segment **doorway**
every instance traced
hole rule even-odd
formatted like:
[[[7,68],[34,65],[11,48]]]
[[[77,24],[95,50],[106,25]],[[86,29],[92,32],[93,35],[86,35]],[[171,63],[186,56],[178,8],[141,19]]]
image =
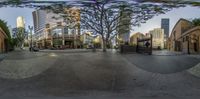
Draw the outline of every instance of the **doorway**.
[[[193,43],[194,45],[194,51],[197,52],[198,51],[197,47],[197,43]]]

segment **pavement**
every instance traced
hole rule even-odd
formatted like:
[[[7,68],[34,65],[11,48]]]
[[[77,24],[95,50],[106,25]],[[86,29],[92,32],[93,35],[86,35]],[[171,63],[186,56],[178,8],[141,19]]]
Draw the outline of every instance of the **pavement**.
[[[184,55],[186,53],[178,52],[171,51],[165,50],[153,50],[152,55],[161,56],[171,56]]]
[[[93,50],[91,49],[70,49],[60,50],[56,50],[44,49],[45,50],[40,50],[40,52],[48,53],[52,52],[61,53],[76,53],[87,52],[91,52]]]
[[[200,60],[199,60],[198,56],[181,55],[179,56],[154,56],[134,54],[122,54],[110,52],[105,53],[101,52],[63,53],[51,52],[41,52],[33,53],[26,51],[16,52],[9,53],[7,57],[2,61],[0,63],[0,72],[1,70],[0,79],[0,98],[3,99],[200,99],[200,78],[191,74],[188,70],[199,64]],[[9,73],[14,73],[14,76],[10,76]],[[3,73],[7,70],[7,75]]]
[[[31,77],[39,74],[50,67],[55,62],[54,58],[51,54],[41,53],[32,52],[26,51],[15,51],[13,52],[7,53],[7,54],[3,61],[1,62],[0,67],[0,77],[4,78],[13,79],[21,79]],[[40,66],[43,65],[45,66]]]
[[[0,61],[2,61],[5,57],[7,55],[3,54],[0,54]]]
[[[175,55],[171,56],[173,55],[165,56],[167,55],[146,55],[136,54],[134,55],[128,54],[123,56],[130,62],[136,66],[150,72],[152,72],[164,74],[168,74],[173,73],[180,72],[184,70],[188,69],[196,65],[200,62],[200,59],[187,55],[178,55],[180,56]]]
[[[191,68],[187,70],[188,72],[197,77],[200,78],[200,63],[198,63],[198,64]],[[190,55],[190,56],[200,59],[200,55]]]

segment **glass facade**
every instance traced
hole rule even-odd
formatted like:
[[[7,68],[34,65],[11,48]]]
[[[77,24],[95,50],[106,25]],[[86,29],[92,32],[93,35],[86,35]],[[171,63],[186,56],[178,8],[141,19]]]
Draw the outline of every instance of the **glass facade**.
[[[169,19],[167,18],[163,18],[161,21],[161,28],[164,29],[164,33],[165,37],[169,37]]]

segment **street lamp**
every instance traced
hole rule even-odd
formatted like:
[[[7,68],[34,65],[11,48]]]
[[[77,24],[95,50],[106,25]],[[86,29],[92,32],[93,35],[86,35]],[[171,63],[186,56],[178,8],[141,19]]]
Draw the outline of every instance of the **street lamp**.
[[[31,26],[29,25],[28,27],[30,31],[31,37],[30,47],[30,51],[32,51],[32,34],[33,26]]]

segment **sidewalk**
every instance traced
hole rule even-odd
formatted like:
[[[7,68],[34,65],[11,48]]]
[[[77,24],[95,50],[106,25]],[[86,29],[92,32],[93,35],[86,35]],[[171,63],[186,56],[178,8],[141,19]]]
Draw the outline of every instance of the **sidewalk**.
[[[153,50],[152,55],[161,56],[172,56],[183,55],[185,54],[181,52],[177,52],[165,50]]]
[[[58,50],[54,50],[46,49],[42,49],[44,50],[39,50],[39,52],[55,52],[66,53],[70,53],[83,52],[91,52],[93,50],[91,49],[72,49]]]
[[[6,55],[4,54],[0,54],[0,62],[4,59]]]

